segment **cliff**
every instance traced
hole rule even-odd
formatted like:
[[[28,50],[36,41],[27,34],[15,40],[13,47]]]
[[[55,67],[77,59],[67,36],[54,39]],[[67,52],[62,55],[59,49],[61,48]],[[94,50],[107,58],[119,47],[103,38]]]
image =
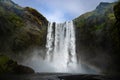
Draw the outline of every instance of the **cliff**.
[[[14,59],[17,57],[18,57],[19,53],[24,56],[24,51],[31,49],[35,47],[40,47],[45,48],[46,39],[47,27],[48,22],[46,18],[36,10],[32,8],[28,7],[22,8],[24,7],[21,7],[10,0],[0,0],[0,47],[0,55],[8,55]],[[0,56],[0,73],[34,73],[34,72],[31,68],[17,64],[17,62],[12,60],[12,59],[2,56]]]
[[[84,62],[88,64],[93,65],[100,69],[103,72],[101,73],[110,74],[119,74],[120,70],[119,65],[120,65],[119,61],[120,51],[120,43],[119,32],[120,32],[117,28],[115,24],[116,23],[116,19],[114,13],[113,8],[115,4],[116,3],[107,3],[101,2],[97,7],[96,9],[90,12],[86,13],[75,19],[74,18],[74,22],[76,30],[76,41],[77,53],[78,59],[80,59]]]
[[[31,47],[39,46],[43,47],[45,46],[46,34],[47,30],[46,32],[47,23],[48,23],[47,19],[36,10],[28,7],[24,8],[21,7],[10,0],[1,0],[0,3],[0,46],[3,46],[1,47],[0,48],[0,52],[9,51],[15,53],[20,52],[18,51],[23,51]]]

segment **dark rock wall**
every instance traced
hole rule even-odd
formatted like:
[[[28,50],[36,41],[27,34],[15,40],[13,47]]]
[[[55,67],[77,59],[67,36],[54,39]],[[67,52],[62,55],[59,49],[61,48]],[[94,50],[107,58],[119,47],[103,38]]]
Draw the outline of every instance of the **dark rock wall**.
[[[114,8],[115,3],[103,3],[103,2],[99,4],[95,10],[84,14],[79,17],[75,19],[74,18],[74,22],[76,30],[76,44],[78,60],[80,60],[79,59],[85,63],[95,66],[100,69],[101,69],[102,73],[110,74],[114,74],[119,73],[120,68],[119,70],[120,65],[118,68],[119,62],[117,61],[118,59],[119,54],[120,56],[120,47],[119,43],[120,41],[119,36],[119,32],[115,24],[116,23],[116,19],[114,15],[113,6]]]
[[[18,51],[23,51],[31,47],[39,46],[40,47],[45,47],[46,39],[47,30],[47,26],[48,22],[46,18],[37,11],[34,9],[28,7],[24,8],[21,7],[10,0],[5,0],[7,1],[2,0],[4,1],[0,1],[0,46],[3,46],[1,47],[0,48],[0,52],[4,52],[4,51],[8,52],[9,51],[15,53],[20,52]]]
[[[0,55],[8,55],[8,56],[17,61],[22,60],[29,52],[26,53],[27,49],[28,51],[34,49],[35,47],[44,49],[45,47],[46,42],[47,28],[48,22],[46,18],[36,10],[32,8],[28,7],[25,8],[21,7],[10,0],[0,0]],[[2,64],[6,58],[7,57],[2,57],[0,56],[0,61],[2,59],[4,60],[0,62],[0,73],[8,73],[6,72],[15,73],[32,73],[35,71],[30,68],[25,66],[19,65],[15,62],[14,61],[7,58],[8,61],[3,64]],[[45,54],[44,52],[44,54],[42,53],[44,56]],[[18,56],[21,55],[23,56]]]

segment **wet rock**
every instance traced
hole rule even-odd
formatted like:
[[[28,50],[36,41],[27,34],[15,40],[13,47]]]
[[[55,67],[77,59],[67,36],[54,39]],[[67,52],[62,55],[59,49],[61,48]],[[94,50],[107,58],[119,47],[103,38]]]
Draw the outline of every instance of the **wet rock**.
[[[31,68],[26,66],[20,65],[15,61],[14,61],[8,57],[4,55],[0,55],[0,74],[7,74],[5,73],[10,74],[10,73],[15,74],[30,74],[34,73],[34,70]]]

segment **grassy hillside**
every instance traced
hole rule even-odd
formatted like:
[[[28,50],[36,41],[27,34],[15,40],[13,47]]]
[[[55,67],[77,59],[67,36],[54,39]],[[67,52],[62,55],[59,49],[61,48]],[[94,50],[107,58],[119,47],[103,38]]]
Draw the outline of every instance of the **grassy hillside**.
[[[0,73],[34,73],[34,72],[31,68],[24,66],[16,64],[18,63],[5,56],[2,55],[5,55],[14,56],[14,60],[19,54],[19,53],[24,54],[24,51],[31,49],[35,47],[40,47],[45,48],[47,27],[48,22],[47,19],[36,10],[32,8],[28,7],[22,8],[24,7],[21,7],[10,0],[0,0],[0,47]]]
[[[3,46],[1,47],[0,48],[0,52],[8,51],[16,53],[20,51],[23,51],[31,47],[33,47],[38,46],[43,47],[45,46],[46,36],[46,30],[47,24],[48,22],[46,18],[39,13],[34,9],[28,7],[24,8],[21,7],[16,4],[10,0],[1,0],[0,3],[0,46]]]
[[[75,19],[74,18],[74,22],[76,29],[76,33],[77,41],[76,39],[77,46],[78,60],[79,58],[80,57],[86,63],[92,64],[93,65],[102,70],[102,73],[111,74],[115,74],[120,72],[119,64],[120,65],[118,60],[120,55],[120,44],[119,31],[115,23],[116,23],[116,19],[114,13],[113,8],[115,5],[115,3],[107,3],[101,2],[94,11],[93,11],[86,13]]]

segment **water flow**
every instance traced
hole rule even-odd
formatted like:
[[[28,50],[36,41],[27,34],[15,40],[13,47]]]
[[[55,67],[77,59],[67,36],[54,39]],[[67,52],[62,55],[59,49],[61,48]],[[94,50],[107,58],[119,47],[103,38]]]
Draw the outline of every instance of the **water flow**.
[[[23,65],[29,66],[35,70],[37,72],[44,72],[48,73],[46,72],[54,73],[52,72],[59,73],[85,73],[90,74],[90,73],[94,74],[95,72],[95,74],[100,70],[93,68],[95,67],[90,66],[86,64],[82,64],[82,63],[77,64],[76,53],[75,37],[75,33],[74,26],[72,21],[68,22],[66,22],[61,24],[49,23],[48,26],[47,40],[46,47],[47,48],[46,57],[44,57],[44,50],[40,49],[33,49],[33,51],[31,51],[30,50],[29,55],[23,57],[25,57],[23,61]]]
[[[73,21],[69,21],[71,22],[60,23],[62,24],[49,23],[48,26],[47,40],[46,49],[47,47],[47,52],[45,60],[48,61],[54,65],[55,69],[58,69],[55,71],[62,72],[72,72],[76,70],[77,66],[76,52],[75,48],[76,50],[75,45],[76,47],[75,42],[75,32],[74,28]]]

